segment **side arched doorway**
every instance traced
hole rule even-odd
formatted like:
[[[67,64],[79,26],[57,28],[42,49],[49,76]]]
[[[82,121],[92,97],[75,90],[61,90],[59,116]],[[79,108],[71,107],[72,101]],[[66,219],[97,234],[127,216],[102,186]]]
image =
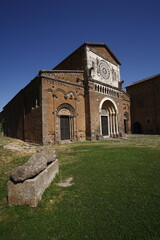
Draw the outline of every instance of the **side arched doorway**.
[[[118,112],[116,104],[111,99],[107,98],[106,98],[102,100],[100,104],[100,131],[102,136],[105,137],[117,137],[119,133],[118,132]]]
[[[129,115],[126,111],[124,114],[124,133],[127,134],[129,133]]]
[[[57,109],[57,115],[59,119],[59,131],[60,140],[73,140],[75,136],[74,135],[74,120],[76,115],[75,112],[74,108],[69,104],[65,103],[66,104],[61,104]]]

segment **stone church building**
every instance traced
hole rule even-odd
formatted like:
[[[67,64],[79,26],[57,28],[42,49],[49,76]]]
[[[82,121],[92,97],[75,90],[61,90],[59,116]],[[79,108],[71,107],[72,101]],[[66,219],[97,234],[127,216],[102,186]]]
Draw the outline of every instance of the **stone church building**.
[[[105,139],[109,137],[120,137],[130,133],[130,98],[122,89],[122,82],[120,76],[120,62],[106,44],[102,43],[85,43],[76,50],[55,67],[51,70],[41,70],[37,76],[25,87],[5,106],[1,115],[3,119],[4,134],[8,136],[28,141],[46,144],[47,143],[55,143],[66,140],[74,141],[91,140],[98,140]]]

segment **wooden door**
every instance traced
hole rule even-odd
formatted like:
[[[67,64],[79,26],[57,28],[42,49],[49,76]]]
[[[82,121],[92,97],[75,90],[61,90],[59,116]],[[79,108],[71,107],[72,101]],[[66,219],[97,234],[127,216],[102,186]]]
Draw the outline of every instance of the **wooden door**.
[[[70,131],[69,120],[69,116],[61,116],[60,118],[60,122],[61,136],[61,140],[65,140],[70,139]]]
[[[101,119],[102,133],[103,136],[108,136],[109,135],[108,128],[108,116],[101,116]]]

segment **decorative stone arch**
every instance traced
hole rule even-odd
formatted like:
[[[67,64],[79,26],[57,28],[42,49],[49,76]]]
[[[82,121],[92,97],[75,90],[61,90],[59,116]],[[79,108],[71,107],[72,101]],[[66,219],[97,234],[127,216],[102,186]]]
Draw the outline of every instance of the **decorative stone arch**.
[[[59,88],[55,90],[55,96],[56,94],[56,93],[61,92],[64,94],[64,98],[67,99],[67,95],[65,91],[63,89]]]
[[[45,90],[47,93],[51,93],[53,97],[56,97],[57,99],[57,96],[55,92],[57,91],[52,90],[54,89],[49,88]]]
[[[108,101],[112,102],[115,108],[117,113],[118,113],[118,109],[116,104],[115,103],[111,98],[107,97],[106,97],[102,99],[99,106],[99,112],[101,112],[102,106],[104,102],[108,100]]]
[[[49,88],[45,90],[46,92],[54,94],[53,93],[55,92],[50,88]]]
[[[76,94],[72,91],[68,91],[66,95],[67,95],[67,98],[68,96],[71,100],[73,97],[76,99]]]
[[[104,137],[116,137],[119,135],[118,126],[118,109],[116,103],[110,98],[106,97],[102,99],[99,106],[100,122],[100,134]]]
[[[129,116],[128,112],[125,112],[124,115],[124,119],[125,117],[128,121],[129,120]]]
[[[73,140],[75,137],[75,133],[74,135],[75,129],[75,118],[77,115],[75,110],[73,106],[67,103],[62,103],[64,104],[59,105],[57,109],[56,114],[59,119],[59,128],[58,126],[60,133],[59,131],[60,139],[61,140]]]
[[[76,114],[75,110],[72,105],[71,105],[67,103],[62,103],[64,104],[59,105],[57,109],[57,115],[58,117],[62,115],[62,113],[65,113],[66,111],[66,114],[64,114],[70,116],[75,117],[76,115]]]

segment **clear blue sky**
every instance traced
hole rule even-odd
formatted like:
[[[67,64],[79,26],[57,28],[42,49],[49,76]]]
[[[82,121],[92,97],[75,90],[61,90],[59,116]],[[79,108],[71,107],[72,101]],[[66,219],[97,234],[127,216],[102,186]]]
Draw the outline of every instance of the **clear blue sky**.
[[[134,82],[160,73],[160,0],[101,0],[97,1],[91,0],[84,0],[78,1],[74,0],[63,0],[59,1],[53,0],[1,0],[0,13],[0,112],[5,104],[13,98],[15,94],[29,83],[37,74],[40,69],[51,69],[73,51],[85,42],[105,42],[113,52],[122,64],[121,69],[121,80],[125,81],[124,87]]]

